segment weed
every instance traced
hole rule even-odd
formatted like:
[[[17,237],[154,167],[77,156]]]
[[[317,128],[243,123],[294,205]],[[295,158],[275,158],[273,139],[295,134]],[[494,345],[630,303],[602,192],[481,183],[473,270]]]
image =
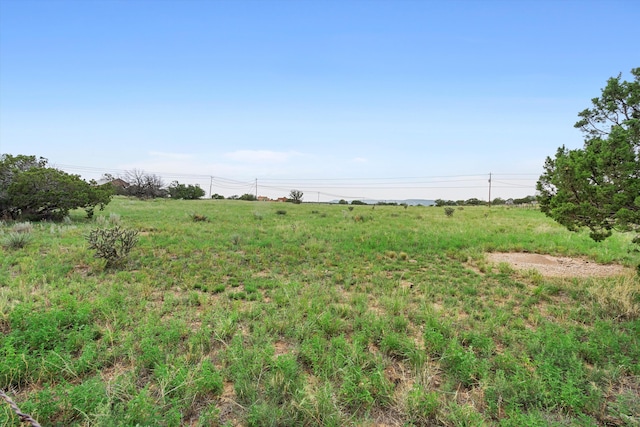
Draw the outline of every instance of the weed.
[[[31,233],[33,230],[33,225],[32,223],[27,221],[28,222],[18,222],[12,225],[12,232],[15,233]]]
[[[438,395],[435,391],[427,392],[420,384],[414,384],[408,395],[407,399],[408,411],[414,423],[421,425],[428,425],[430,421],[435,419],[440,404],[439,401]]]
[[[288,211],[284,210],[278,209],[280,210],[276,210],[276,214],[279,215],[286,215]]]
[[[129,254],[132,248],[137,244],[138,240],[137,236],[138,232],[134,230],[121,229],[119,226],[109,229],[102,229],[100,228],[92,230],[86,237],[90,249],[97,251],[95,257],[105,259],[107,268],[114,267],[122,263]]]
[[[587,291],[591,297],[598,305],[604,313],[613,318],[625,317],[631,319],[637,319],[640,315],[640,283],[638,277],[626,276],[610,279],[611,280],[592,279],[591,285],[587,287]]]
[[[14,250],[23,248],[27,246],[32,239],[32,235],[28,232],[11,232],[3,238],[2,243],[3,246],[9,249],[13,249]]]
[[[206,216],[202,214],[193,213],[191,216],[192,221],[197,222],[210,222],[209,218]]]
[[[455,209],[451,207],[445,207],[444,210],[445,215],[448,217],[452,217],[455,211]]]

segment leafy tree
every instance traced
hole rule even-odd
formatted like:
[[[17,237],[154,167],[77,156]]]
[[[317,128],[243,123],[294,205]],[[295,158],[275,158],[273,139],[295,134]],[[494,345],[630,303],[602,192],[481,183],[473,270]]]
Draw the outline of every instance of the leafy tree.
[[[537,184],[540,206],[544,213],[572,231],[585,227],[590,230],[590,236],[598,242],[611,235],[613,230],[638,232],[640,228],[640,68],[631,69],[634,81],[621,81],[621,75],[609,79],[599,98],[592,99],[592,108],[588,108],[579,113],[580,120],[574,125],[585,134],[584,148],[570,150],[563,146],[558,149],[554,158],[547,157],[543,172]],[[640,243],[640,236],[635,236],[634,243]]]
[[[254,194],[248,193],[246,193],[244,194],[238,198],[239,200],[250,201],[256,201],[257,199],[257,198]]]
[[[290,192],[288,200],[293,203],[297,204],[301,204],[303,196],[303,192],[299,190],[294,189],[290,191]]]
[[[46,167],[46,160],[42,158],[37,159],[33,156],[21,155],[13,156],[9,154],[3,154],[0,158],[0,217],[4,217],[13,218],[18,213],[12,203],[9,196],[8,189],[16,176],[20,173],[35,167]]]
[[[94,208],[99,205],[101,209],[110,201],[113,191],[109,185],[98,186],[94,180],[88,183],[76,175],[72,175],[54,168],[46,167],[47,162],[44,158],[37,159],[33,156],[17,156],[3,155],[0,161],[0,180],[2,180],[2,216],[9,217],[14,219],[21,218],[34,220],[49,219],[62,219],[71,209],[84,208],[90,218],[93,214]]]
[[[473,206],[485,205],[487,203],[477,198],[471,198],[467,200],[466,200],[464,204],[466,205]]]
[[[525,196],[527,197],[513,199],[513,203],[517,205],[528,204],[535,202],[537,199],[537,197],[535,196]]]
[[[351,205],[365,205],[367,204],[363,201],[359,200],[352,200],[351,203]]]
[[[222,200],[226,198],[224,196],[217,193],[214,193],[211,197],[212,199],[217,200]]]
[[[205,191],[197,185],[189,185],[181,184],[177,181],[173,181],[168,188],[168,191],[171,198],[178,199],[194,200],[202,197],[205,195]]]
[[[457,202],[456,201],[440,199],[436,199],[434,202],[436,207],[449,206],[456,206],[457,204]]]
[[[497,197],[499,198],[494,198],[491,202],[492,205],[502,205],[506,204],[506,201],[504,199]]]

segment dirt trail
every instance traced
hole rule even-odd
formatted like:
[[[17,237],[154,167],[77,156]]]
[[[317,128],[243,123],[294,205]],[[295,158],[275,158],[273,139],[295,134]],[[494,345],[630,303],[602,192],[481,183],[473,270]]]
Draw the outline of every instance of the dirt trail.
[[[505,262],[511,265],[514,269],[521,270],[529,270],[534,269],[540,272],[540,274],[546,277],[604,277],[624,275],[632,270],[628,268],[620,265],[613,264],[605,265],[596,263],[585,259],[566,257],[557,257],[549,255],[545,255],[529,253],[488,253],[487,258],[490,262],[497,264]]]

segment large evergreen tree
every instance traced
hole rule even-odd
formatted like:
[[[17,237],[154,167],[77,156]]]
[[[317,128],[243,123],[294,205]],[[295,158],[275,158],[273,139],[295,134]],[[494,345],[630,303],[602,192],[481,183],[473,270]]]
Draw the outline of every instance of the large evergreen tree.
[[[613,230],[640,232],[640,67],[630,71],[634,77],[633,81],[621,81],[621,75],[609,79],[605,88],[601,90],[600,97],[592,99],[592,106],[579,113],[580,120],[574,125],[585,134],[584,148],[570,150],[563,146],[558,149],[554,158],[547,157],[544,167],[544,172],[537,184],[541,209],[544,213],[572,231],[585,227],[589,229],[591,237],[598,242],[612,235]],[[640,236],[635,236],[634,243],[640,243]]]
[[[110,202],[113,190],[109,184],[100,186],[93,181],[89,183],[83,180],[77,175],[72,175],[58,169],[47,167],[47,160],[33,156],[20,155],[16,156],[5,154],[0,157],[0,217],[7,217],[13,219],[21,218],[30,220],[53,219],[62,219],[71,209],[84,208],[90,217],[96,206],[102,207]]]

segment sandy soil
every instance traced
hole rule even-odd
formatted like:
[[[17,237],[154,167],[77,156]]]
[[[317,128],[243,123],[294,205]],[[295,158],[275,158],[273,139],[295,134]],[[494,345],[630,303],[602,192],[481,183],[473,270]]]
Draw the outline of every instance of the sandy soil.
[[[498,264],[504,262],[509,263],[514,269],[521,270],[529,270],[534,269],[540,272],[543,276],[550,277],[604,277],[622,275],[627,274],[631,269],[615,264],[603,265],[584,259],[527,253],[488,253],[487,258],[491,263]]]

